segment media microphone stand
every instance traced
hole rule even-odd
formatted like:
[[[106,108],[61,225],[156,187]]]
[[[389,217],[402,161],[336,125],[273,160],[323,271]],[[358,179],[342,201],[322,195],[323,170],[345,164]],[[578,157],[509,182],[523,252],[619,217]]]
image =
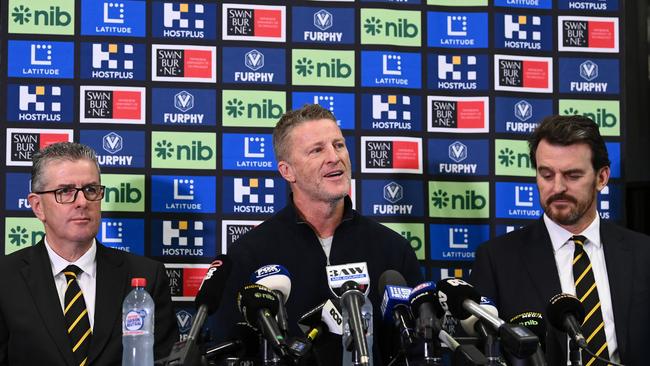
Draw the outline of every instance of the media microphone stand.
[[[570,362],[571,366],[582,366],[582,362],[581,353],[580,349],[577,344],[573,339],[569,339],[569,352]]]

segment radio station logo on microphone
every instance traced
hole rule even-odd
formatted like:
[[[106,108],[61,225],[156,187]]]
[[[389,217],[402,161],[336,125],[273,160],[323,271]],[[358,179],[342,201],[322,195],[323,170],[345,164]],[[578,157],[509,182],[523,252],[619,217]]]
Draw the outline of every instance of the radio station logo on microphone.
[[[73,142],[73,130],[69,129],[36,129],[6,128],[6,166],[32,166],[32,155],[48,145],[58,142]]]
[[[223,213],[229,214],[271,215],[277,212],[286,205],[286,184],[283,178],[265,177],[223,177]]]
[[[216,40],[216,27],[213,25],[217,24],[217,4],[205,3],[159,2],[157,1],[152,3],[152,36],[156,38],[186,39],[197,40]]]
[[[303,7],[297,6],[292,8],[292,42],[322,44],[354,44],[355,31],[354,26],[355,22],[354,9],[350,8],[325,8]]]
[[[102,218],[98,234],[99,240],[105,246],[142,256],[145,255],[144,244],[145,240],[143,231],[144,223],[144,219],[109,218]]]
[[[428,88],[435,90],[486,90],[488,87],[488,59],[486,55],[452,55],[428,54],[428,63],[430,72],[428,76]]]
[[[517,219],[537,219],[544,213],[539,202],[539,194],[535,183],[511,182],[495,182],[495,189],[496,190],[495,197],[496,201],[495,212],[496,218]]]
[[[525,50],[537,50],[550,51],[552,47],[552,16],[538,15],[508,14],[503,14],[497,13],[495,16],[495,44],[497,48],[501,48]]]
[[[176,321],[179,332],[180,337],[180,341],[186,341],[189,335],[188,333],[191,329],[196,310],[188,309],[175,309]]]
[[[169,281],[170,293],[173,301],[194,301],[197,294],[210,265],[208,264],[195,264],[165,263],[165,268]]]
[[[489,182],[464,182],[442,181],[429,181],[428,187],[429,195],[429,217],[448,218],[489,218],[489,207],[490,193]]]
[[[558,102],[558,110],[560,115],[579,115],[587,117],[591,119],[598,124],[601,135],[606,136],[620,136],[620,101],[616,100],[592,100],[570,99],[560,99]]]
[[[495,97],[495,131],[501,133],[525,134],[527,135],[533,132],[543,118],[553,114],[553,101],[549,99],[517,98]]]
[[[601,219],[617,221],[622,218],[623,210],[623,204],[621,188],[620,184],[612,184],[611,182],[598,193],[598,212]]]
[[[616,17],[595,17],[573,16],[558,16],[558,51],[617,53],[619,52],[619,19]]]
[[[428,47],[451,48],[488,48],[488,17],[487,13],[451,12],[427,12],[428,36]]]
[[[87,35],[114,36],[129,37],[144,37],[146,33],[146,2],[139,0],[81,0],[81,7],[81,35]]]
[[[17,122],[42,122],[69,123],[73,121],[73,105],[74,91],[72,86],[68,85],[25,85],[9,84],[7,87],[7,120]]]
[[[215,89],[168,88],[152,88],[152,100],[157,101],[151,105],[152,115],[151,119],[153,124],[195,127],[200,126],[216,126],[216,120],[217,108],[216,104],[217,98],[217,93]]]
[[[54,2],[46,0],[8,0],[8,33],[18,34],[42,34],[73,35],[75,22],[75,4],[74,0],[58,0]]]
[[[553,93],[553,74],[552,57],[542,57],[501,55],[494,55],[494,89],[506,91],[523,92]]]
[[[152,221],[152,242],[151,255],[158,257],[212,257],[216,255],[216,222],[208,220],[161,220],[157,219]]]
[[[286,93],[282,91],[242,90],[222,90],[222,125],[229,127],[268,127],[273,128],[286,109]]]
[[[281,6],[242,4],[230,4],[224,3],[222,6],[222,39],[230,41],[253,41],[276,42],[285,42],[286,36],[286,6]]]
[[[543,9],[552,9],[552,0],[495,0],[494,5],[498,7],[520,8]]]
[[[373,216],[418,217],[424,216],[424,206],[422,200],[423,185],[421,181],[405,180],[365,180],[361,181],[362,202],[361,210],[364,215]]]
[[[208,132],[172,132],[152,131],[151,136],[151,168],[198,169],[216,169],[216,134]]]
[[[432,260],[448,261],[473,261],[475,258],[475,252],[478,245],[490,239],[490,230],[489,225],[459,225],[429,224],[430,250]]]
[[[282,85],[286,84],[285,49],[263,48],[237,47],[223,47],[223,59],[230,61],[223,64],[223,83],[251,84],[265,84]]]
[[[421,15],[420,11],[401,10],[379,9],[363,8],[360,11],[360,19],[359,24],[360,28],[361,44],[368,44],[391,45],[420,47],[422,38],[421,31],[422,27],[421,22]]]
[[[4,254],[8,255],[26,247],[33,246],[39,243],[44,238],[45,234],[42,222],[34,217],[5,217],[4,221],[5,225],[4,246]]]
[[[174,176],[152,175],[151,178],[152,195],[151,210],[154,212],[176,212],[199,213],[216,213],[216,178],[213,176]]]
[[[242,236],[260,224],[263,221],[255,220],[222,220],[222,226],[221,245],[222,245],[221,249],[220,254],[226,254],[232,245]]]
[[[337,124],[343,130],[351,130],[355,128],[355,112],[356,106],[354,93],[324,92],[292,92],[292,109],[296,109],[300,108],[306,104],[318,104],[331,112],[335,115]]]
[[[424,224],[420,223],[390,223],[383,222],[380,223],[399,234],[407,240],[415,253],[418,260],[426,260],[425,251],[425,231]]]
[[[378,94],[362,94],[362,128],[370,130],[401,131],[422,131],[421,116],[421,97],[416,95]]]
[[[93,148],[97,155],[97,159],[101,167],[140,168],[145,167],[145,135],[144,131],[108,130],[80,130],[80,143],[87,145]]]
[[[526,140],[494,139],[495,152],[494,163],[496,175],[514,176],[531,177],[535,177],[536,173],[530,158],[528,142]]]
[[[413,137],[405,137],[361,136],[361,160],[363,164],[361,171],[364,173],[403,173],[422,174],[422,139]]]
[[[151,75],[152,81],[194,82],[212,83],[216,82],[216,47],[212,46],[184,45],[174,45],[152,44],[152,56]]]
[[[422,88],[421,55],[418,53],[396,52],[386,51],[361,51],[361,83],[363,87],[411,88],[416,89]]]
[[[558,9],[565,10],[575,10],[598,11],[617,11],[619,8],[619,0],[558,0]]]
[[[102,210],[108,212],[114,211],[131,212],[144,212],[145,196],[145,180],[144,175],[134,174],[101,174],[101,183],[106,186],[102,206]]]
[[[145,54],[146,52],[144,44],[106,43],[97,43],[81,42],[81,63],[80,78],[85,79],[129,80],[145,80]]]
[[[277,167],[273,150],[271,134],[244,134],[224,133],[222,136],[222,169],[227,170],[266,170],[275,171]]]
[[[434,132],[459,133],[484,133],[489,132],[489,97],[461,97],[439,96],[427,96],[427,132]]]
[[[70,79],[74,77],[74,62],[70,62],[70,56],[74,54],[74,42],[44,41],[7,40],[7,77],[32,78],[38,79],[45,78],[66,78]]]
[[[563,76],[559,81],[559,88],[561,93],[598,94],[620,94],[619,74],[620,76],[619,59],[591,59],[569,58],[559,58],[559,73]]]
[[[309,85],[326,86],[349,87],[355,86],[355,52],[344,50],[325,50],[303,49],[292,49],[292,85]]]
[[[31,174],[27,173],[5,173],[5,209],[12,211],[31,211],[31,206],[27,198],[28,195],[31,191]]]
[[[611,164],[610,167],[610,178],[621,178],[621,144],[618,142],[606,142],[605,144]]]
[[[106,86],[80,86],[80,123],[87,123],[135,124],[145,124],[145,112],[146,88],[142,87]]]
[[[489,175],[490,169],[488,158],[489,154],[489,145],[487,140],[483,139],[479,140],[469,139],[428,139],[428,166],[429,174],[439,175],[460,176],[474,176]]]

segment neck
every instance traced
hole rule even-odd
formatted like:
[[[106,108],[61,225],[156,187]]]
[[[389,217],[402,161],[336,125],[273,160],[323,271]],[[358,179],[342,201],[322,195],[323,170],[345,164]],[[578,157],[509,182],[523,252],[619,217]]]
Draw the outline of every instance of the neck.
[[[304,219],[314,230],[319,238],[325,238],[333,236],[336,229],[342,220],[344,211],[344,199],[342,198],[332,202],[306,202],[297,197],[294,196],[294,203],[297,210]]]
[[[91,241],[88,243],[77,243],[66,245],[60,245],[55,241],[48,239],[48,244],[53,251],[62,258],[66,260],[71,263],[76,261],[88,251],[91,247],[93,242]]]

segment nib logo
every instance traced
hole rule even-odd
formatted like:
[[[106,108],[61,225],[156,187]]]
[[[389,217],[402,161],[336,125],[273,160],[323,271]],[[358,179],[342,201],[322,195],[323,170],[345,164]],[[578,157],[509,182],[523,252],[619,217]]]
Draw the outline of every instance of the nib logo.
[[[10,244],[17,246],[19,246],[27,244],[29,236],[26,229],[20,226],[16,226],[10,230],[9,236]]]
[[[374,36],[380,34],[382,31],[383,26],[381,23],[381,21],[373,16],[365,20],[364,28],[366,33],[371,35]]]
[[[312,74],[314,69],[313,61],[305,57],[303,57],[297,61],[296,67],[296,71],[299,75],[304,77]]]
[[[22,24],[29,23],[31,20],[32,15],[30,11],[31,11],[30,8],[23,6],[25,5],[20,5],[15,7],[14,7],[12,15],[13,19],[13,21],[22,25]]]
[[[498,156],[500,164],[509,167],[513,165],[515,161],[515,156],[514,151],[508,148],[503,148],[505,149],[501,149]]]
[[[172,147],[172,143],[165,140],[162,140],[156,144],[156,149],[155,147],[156,155],[158,158],[167,159],[172,157],[173,156],[174,148]]]
[[[247,118],[261,118],[265,119],[272,118],[279,118],[284,113],[282,106],[273,102],[273,100],[264,98],[260,103],[249,103],[244,106],[244,102],[236,98],[234,98],[226,102],[226,112],[229,117],[237,118],[246,115]]]
[[[227,102],[226,110],[228,115],[235,118],[240,117],[244,114],[245,108],[242,101],[236,98],[232,99]]]
[[[33,10],[23,5],[20,5],[13,8],[13,11],[11,15],[14,22],[23,25],[31,22],[32,16],[34,17],[34,25],[36,26],[40,25],[49,26],[60,26],[64,27],[70,24],[72,20],[72,15],[67,11],[63,10],[58,6],[51,6],[47,9],[37,9]]]
[[[448,197],[448,193],[440,189],[436,190],[438,191],[433,192],[431,200],[432,200],[432,202],[433,206],[440,209],[448,206],[450,198]]]

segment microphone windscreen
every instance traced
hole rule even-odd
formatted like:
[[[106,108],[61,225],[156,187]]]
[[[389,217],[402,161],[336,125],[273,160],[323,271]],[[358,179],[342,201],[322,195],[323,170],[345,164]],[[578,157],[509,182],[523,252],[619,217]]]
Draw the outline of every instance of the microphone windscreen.
[[[571,294],[561,293],[552,297],[549,301],[546,311],[550,324],[557,329],[564,331],[564,320],[567,315],[570,314],[574,316],[579,324],[581,324],[585,315],[585,310],[583,305],[578,298]]]
[[[289,271],[283,266],[276,264],[270,264],[272,265],[267,265],[260,268],[253,273],[250,278],[251,282],[265,286],[272,290],[280,291],[283,295],[285,303],[288,299],[291,291],[291,280]]]
[[[386,270],[380,275],[378,282],[378,293],[383,293],[386,285],[397,286],[408,287],[407,283],[403,276],[397,271],[393,270]]]
[[[207,306],[209,315],[213,314],[217,309],[220,303],[226,283],[232,269],[232,262],[227,256],[219,254],[211,264],[202,282],[195,299],[195,304],[197,308],[203,305]]]
[[[258,352],[260,341],[260,333],[256,328],[244,322],[238,322],[232,327],[229,338],[239,342],[240,346],[238,356],[241,357],[252,356]]]
[[[445,314],[439,303],[436,291],[436,287],[434,283],[430,282],[425,282],[420,284],[413,288],[409,296],[409,302],[411,307],[411,311],[417,315],[419,307],[423,304],[427,303],[432,305],[433,307],[432,311],[435,312],[436,317],[440,318]]]
[[[263,309],[267,309],[273,316],[277,315],[279,305],[279,301],[276,295],[268,288],[262,285],[256,284],[250,284],[243,287],[239,292],[237,296],[237,305],[239,310],[249,324],[256,324],[258,310]]]
[[[481,298],[477,291],[469,284],[462,280],[454,278],[448,278],[439,281],[436,286],[438,291],[440,303],[445,302],[452,315],[460,320],[468,318],[471,314],[463,308],[463,302],[467,299],[474,301],[476,303],[480,302]]]
[[[522,325],[524,326],[534,333],[539,339],[541,347],[544,352],[545,348],[545,341],[547,332],[546,327],[546,323],[543,316],[540,312],[535,312],[532,311],[519,314],[511,318],[509,322],[510,323]]]

